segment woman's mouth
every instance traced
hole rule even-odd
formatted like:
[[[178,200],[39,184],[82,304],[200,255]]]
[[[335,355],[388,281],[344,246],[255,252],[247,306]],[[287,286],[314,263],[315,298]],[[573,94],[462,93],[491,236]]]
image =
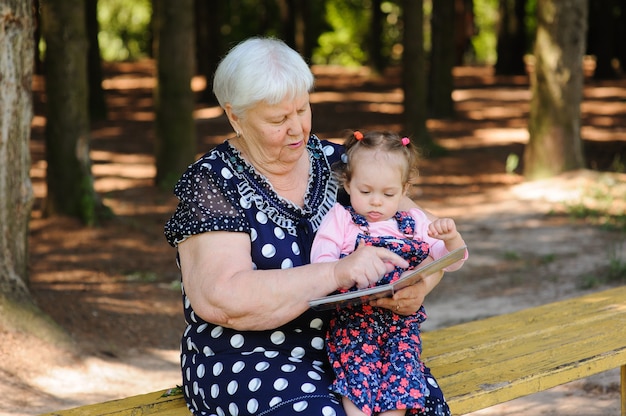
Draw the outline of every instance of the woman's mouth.
[[[304,142],[301,140],[299,141],[294,143],[288,144],[288,147],[293,148],[298,148],[302,146]]]

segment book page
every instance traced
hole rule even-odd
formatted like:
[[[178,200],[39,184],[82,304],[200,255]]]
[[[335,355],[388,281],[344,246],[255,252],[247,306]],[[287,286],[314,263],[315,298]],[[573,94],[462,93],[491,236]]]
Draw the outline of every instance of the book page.
[[[337,294],[330,295],[320,298],[314,299],[309,302],[310,307],[317,310],[324,310],[366,303],[379,298],[386,297],[391,297],[396,292],[402,289],[417,283],[425,277],[445,268],[464,258],[467,247],[464,246],[452,251],[439,259],[413,270],[411,273],[405,275],[393,283]]]

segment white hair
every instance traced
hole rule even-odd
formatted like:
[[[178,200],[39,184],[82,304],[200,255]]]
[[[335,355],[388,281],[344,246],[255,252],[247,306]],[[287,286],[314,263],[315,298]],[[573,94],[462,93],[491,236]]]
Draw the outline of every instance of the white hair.
[[[237,45],[222,59],[215,73],[213,83],[213,91],[223,109],[227,103],[231,105],[234,114],[241,116],[251,107],[262,101],[271,105],[276,104],[285,99],[294,99],[312,91],[314,83],[313,74],[301,55],[280,40],[272,38],[262,38],[256,37],[245,40]]]

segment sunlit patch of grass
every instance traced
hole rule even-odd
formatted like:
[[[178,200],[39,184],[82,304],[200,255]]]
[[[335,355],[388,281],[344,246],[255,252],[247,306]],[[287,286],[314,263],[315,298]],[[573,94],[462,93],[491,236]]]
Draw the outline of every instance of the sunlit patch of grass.
[[[586,275],[582,277],[580,285],[582,289],[590,289],[605,284],[626,283],[626,240],[621,241],[621,242],[611,245],[607,254],[608,260],[607,265],[599,270],[593,275]]]
[[[564,208],[566,213],[573,218],[578,219],[582,219],[612,230],[619,230],[626,231],[626,182],[618,180],[614,175],[601,175],[594,184],[587,187],[581,194],[578,200],[564,203]]]
[[[126,280],[130,282],[144,282],[142,283],[156,282],[159,278],[158,274],[154,272],[150,271],[137,271],[130,273],[125,276]]]

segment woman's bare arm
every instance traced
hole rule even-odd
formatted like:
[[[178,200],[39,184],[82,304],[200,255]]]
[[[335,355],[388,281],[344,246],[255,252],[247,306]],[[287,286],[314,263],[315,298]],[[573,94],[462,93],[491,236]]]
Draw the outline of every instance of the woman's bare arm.
[[[351,255],[339,261],[314,264],[286,269],[266,270],[253,270],[249,237],[246,233],[221,232],[208,232],[191,237],[178,245],[184,289],[197,315],[209,322],[242,330],[258,330],[275,328],[292,320],[308,309],[308,301],[314,298],[324,296],[339,288],[348,288],[354,285],[364,287],[376,281],[396,265],[403,267],[409,266],[402,258],[383,248],[369,247],[359,248]]]

